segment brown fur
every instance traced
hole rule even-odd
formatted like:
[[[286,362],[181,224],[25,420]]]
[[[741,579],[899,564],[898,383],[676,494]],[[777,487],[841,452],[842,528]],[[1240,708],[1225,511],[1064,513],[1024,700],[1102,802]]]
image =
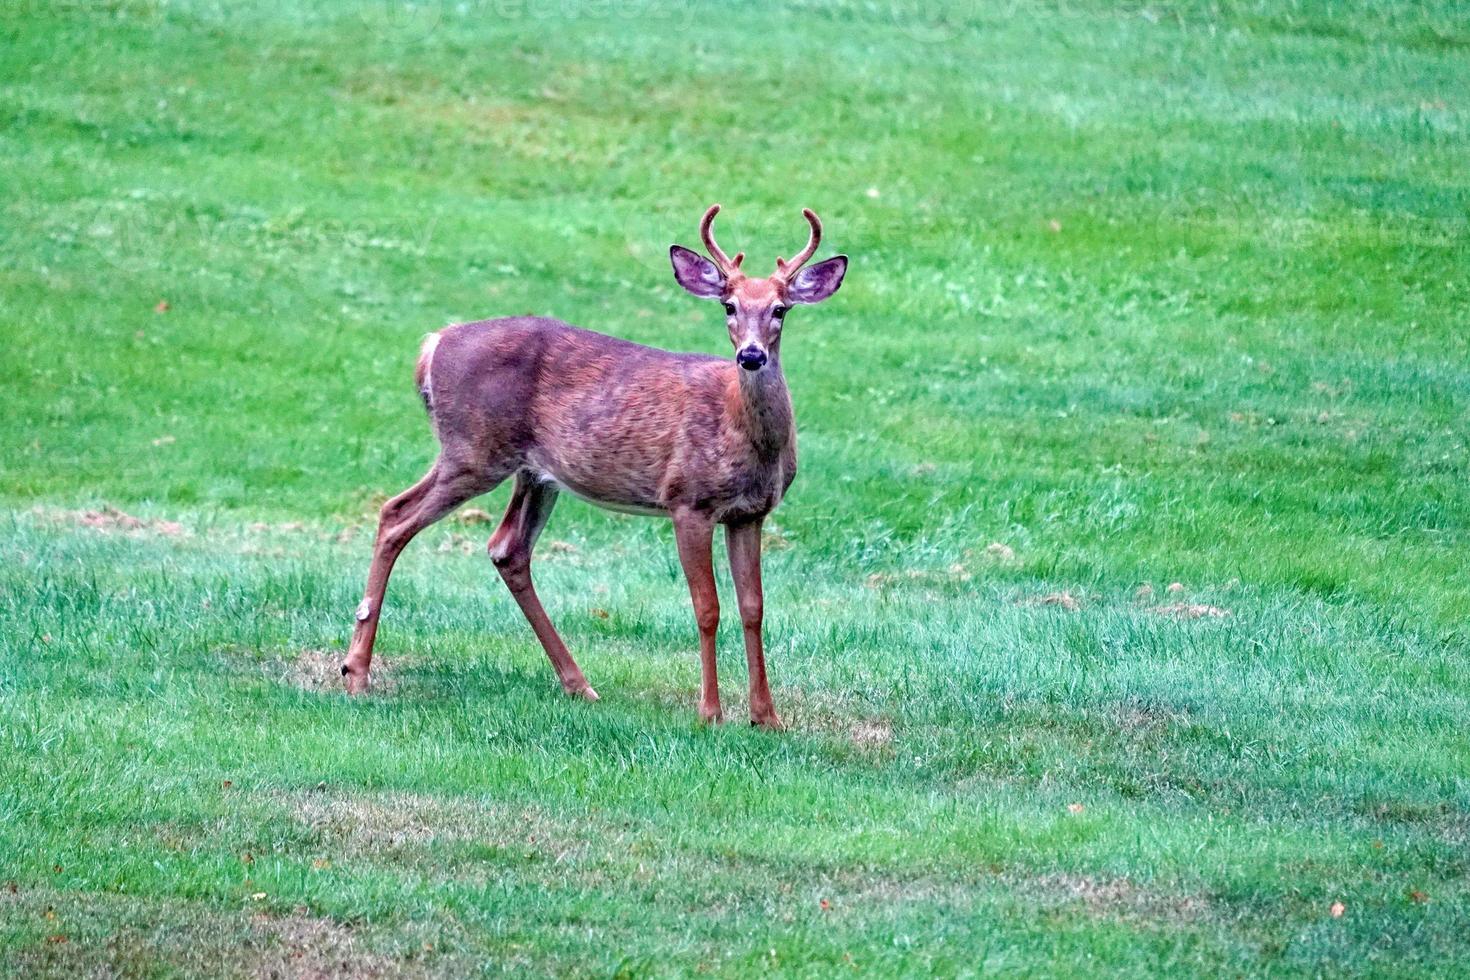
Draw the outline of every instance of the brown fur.
[[[414,535],[467,500],[514,476],[515,486],[505,514],[487,549],[569,693],[597,699],[540,604],[530,577],[531,552],[562,488],[603,507],[672,517],[699,629],[702,670],[700,714],[709,721],[721,718],[714,647],[719,611],[710,553],[713,526],[724,523],[746,645],[752,722],[779,728],[767,683],[761,634],[760,530],[762,521],[780,502],[796,474],[796,434],[791,402],[779,361],[782,318],[790,304],[819,302],[837,289],[847,260],[838,256],[796,276],[819,242],[821,223],[807,210],[812,231],[807,247],[769,279],[749,278],[715,245],[710,227],[718,206],[706,212],[700,231],[716,263],[676,246],[670,250],[676,278],[693,294],[725,303],[730,338],[747,366],[719,358],[659,350],[539,317],[515,317],[454,325],[426,338],[415,366],[415,379],[442,450],[425,478],[384,505],[365,592],[343,671],[350,692],[364,690],[387,581],[397,557]]]
[[[772,371],[763,379],[747,379],[733,362],[701,355],[671,353],[584,330],[554,320],[529,317],[464,323],[442,331],[433,358],[429,398],[436,430],[470,435],[445,449],[457,465],[486,475],[524,469],[537,480],[554,482],[594,503],[614,509],[670,514],[684,508],[698,510],[723,523],[763,516],[779,503],[796,471],[794,420],[784,380]],[[429,365],[420,363],[421,380]]]

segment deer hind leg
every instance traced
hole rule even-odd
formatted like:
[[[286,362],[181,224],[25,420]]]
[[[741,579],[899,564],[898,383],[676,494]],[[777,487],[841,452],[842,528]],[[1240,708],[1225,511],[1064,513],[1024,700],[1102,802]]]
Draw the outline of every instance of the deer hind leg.
[[[348,693],[357,694],[367,690],[372,652],[383,600],[394,564],[408,542],[421,531],[467,500],[490,489],[499,482],[448,463],[441,457],[421,481],[385,503],[380,512],[380,520],[363,600],[357,608],[353,637],[341,669]]]
[[[488,549],[491,559],[544,649],[565,692],[594,702],[598,697],[558,634],[541,604],[533,585],[530,569],[532,553],[536,540],[554,508],[558,493],[554,485],[538,481],[523,469],[516,475],[513,493],[502,522],[489,540]]]

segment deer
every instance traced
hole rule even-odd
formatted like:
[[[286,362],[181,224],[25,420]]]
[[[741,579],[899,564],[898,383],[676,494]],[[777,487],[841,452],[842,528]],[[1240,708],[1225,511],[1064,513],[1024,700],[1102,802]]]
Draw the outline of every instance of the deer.
[[[763,648],[762,527],[797,475],[794,410],[781,365],[781,337],[789,309],[826,301],[844,281],[849,259],[841,254],[808,266],[822,239],[822,223],[811,209],[802,209],[810,228],[807,245],[789,261],[777,257],[774,272],[763,279],[743,273],[744,251],[729,258],[713,237],[718,203],[706,209],[698,229],[709,257],[674,243],[669,252],[675,282],[694,297],[722,303],[734,358],[665,351],[543,317],[521,316],[460,323],[426,335],[417,360],[414,377],[440,449],[426,476],[382,506],[364,594],[341,671],[349,695],[369,688],[371,657],[388,580],[396,560],[413,537],[469,500],[514,480],[504,516],[486,544],[491,560],[544,650],[566,695],[595,702],[599,697],[564,644],[539,600],[531,575],[532,552],[562,489],[603,509],[670,518],[697,626],[701,672],[698,717],[708,724],[724,720],[716,668],[716,635],[720,613],[712,556],[714,528],[723,524],[747,658],[750,724],[772,729],[783,727],[770,695]]]

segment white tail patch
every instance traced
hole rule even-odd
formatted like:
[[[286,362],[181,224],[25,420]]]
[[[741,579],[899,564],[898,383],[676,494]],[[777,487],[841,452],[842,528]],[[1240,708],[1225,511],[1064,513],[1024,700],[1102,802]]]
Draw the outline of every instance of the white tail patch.
[[[432,387],[432,363],[440,338],[440,332],[434,332],[427,335],[422,344],[417,366],[418,384],[419,391],[427,409],[432,413],[433,408]]]

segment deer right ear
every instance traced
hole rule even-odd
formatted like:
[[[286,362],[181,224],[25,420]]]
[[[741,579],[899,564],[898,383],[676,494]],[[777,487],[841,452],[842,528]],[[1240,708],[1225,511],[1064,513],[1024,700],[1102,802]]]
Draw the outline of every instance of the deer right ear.
[[[670,247],[670,257],[676,281],[688,292],[699,298],[719,298],[725,293],[726,278],[712,261],[693,251],[676,244]]]

